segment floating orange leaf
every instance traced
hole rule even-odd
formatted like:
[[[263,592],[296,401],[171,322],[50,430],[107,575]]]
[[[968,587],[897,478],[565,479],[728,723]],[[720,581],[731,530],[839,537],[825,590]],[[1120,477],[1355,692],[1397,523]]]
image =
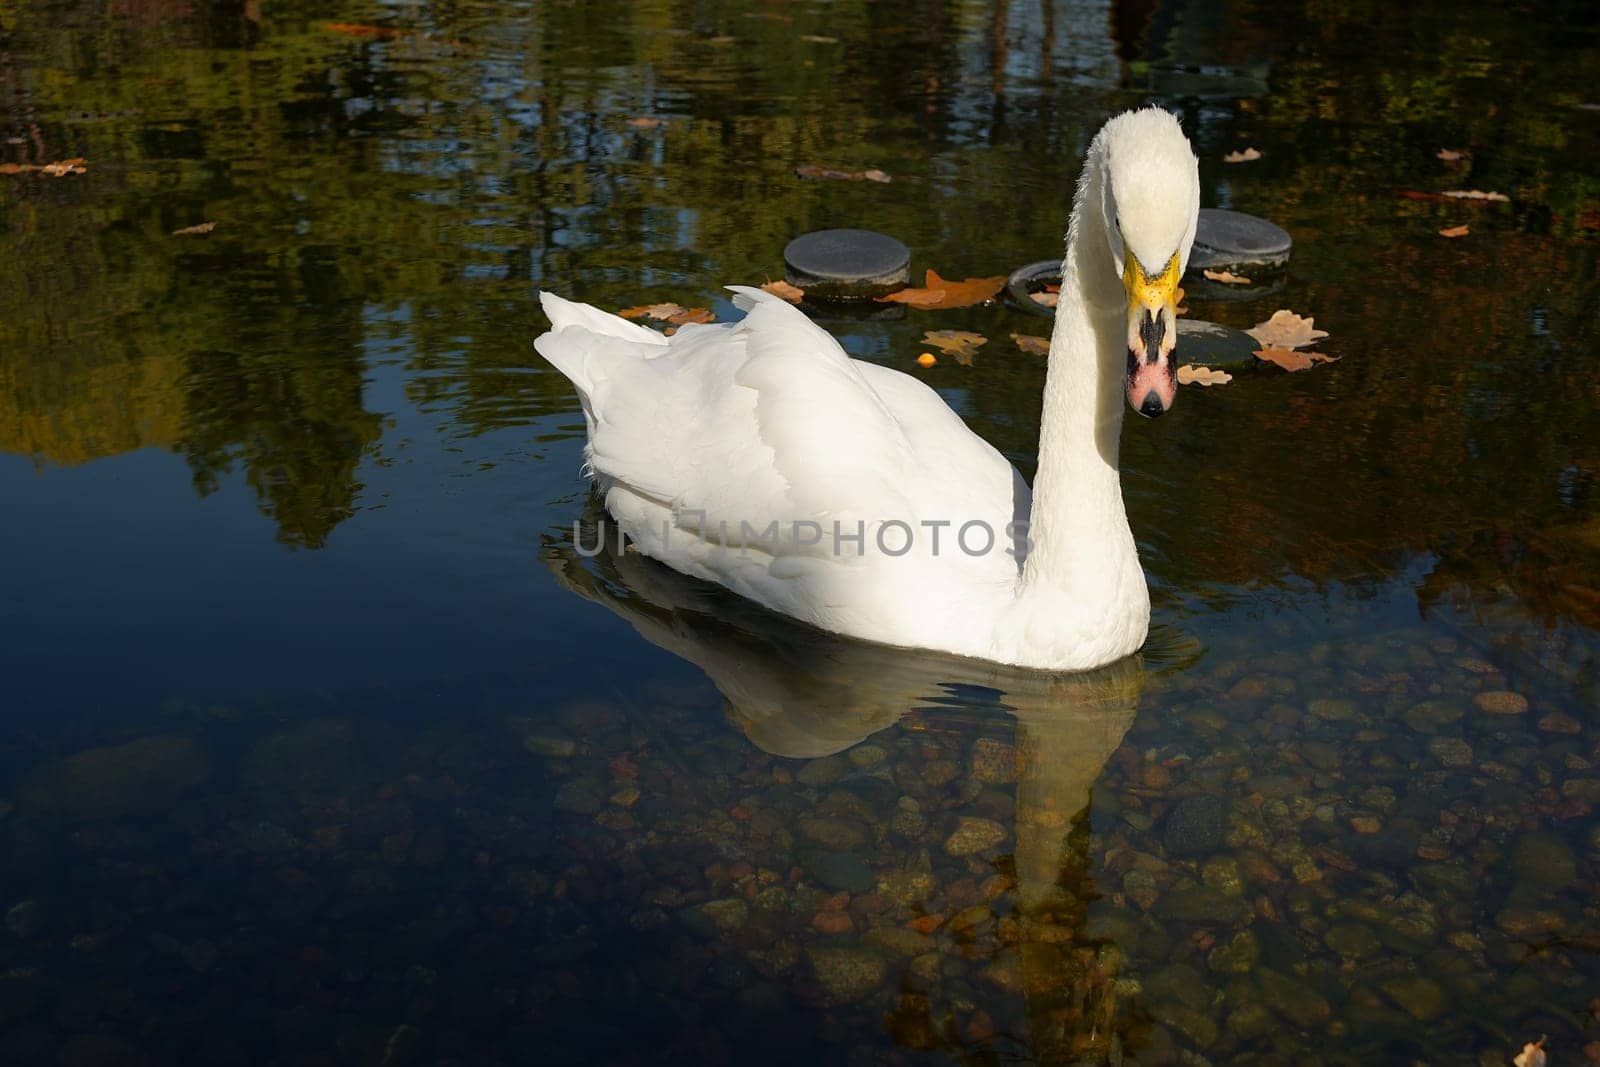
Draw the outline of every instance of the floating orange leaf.
[[[1206,279],[1224,284],[1239,285],[1248,285],[1253,284],[1250,278],[1233,274],[1225,270],[1219,271],[1214,271],[1207,269],[1203,269],[1202,274]]]
[[[1050,349],[1050,342],[1048,338],[1012,332],[1011,337],[1019,349],[1028,354],[1039,356],[1048,356]]]
[[[1547,1036],[1543,1034],[1537,1042],[1525,1043],[1523,1049],[1513,1060],[1514,1067],[1546,1067],[1547,1059],[1544,1047]]]
[[[211,233],[215,228],[216,222],[204,222],[202,223],[178,229],[172,231],[172,236],[180,236],[203,235]]]
[[[978,348],[987,343],[987,338],[982,335],[968,331],[952,330],[925,331],[922,342],[954,357],[958,363],[964,366],[970,366]]]
[[[1243,150],[1230,153],[1221,158],[1224,163],[1240,163],[1256,161],[1262,157],[1262,153],[1254,147],[1248,147]]]
[[[1475,190],[1458,190],[1444,191],[1441,195],[1448,198],[1492,202],[1510,202],[1510,197],[1498,192],[1489,192],[1473,189]]]
[[[1295,372],[1309,369],[1316,364],[1336,362],[1338,358],[1315,352],[1299,352],[1289,348],[1267,347],[1254,352],[1255,358],[1274,364],[1287,371]]]
[[[1461,151],[1441,148],[1438,152],[1436,158],[1442,161],[1449,162],[1454,162],[1462,160],[1465,154]]]
[[[408,35],[415,32],[398,28],[338,22],[329,22],[322,25],[326,31],[348,36],[386,40]]]
[[[1330,335],[1325,331],[1314,329],[1314,318],[1300,316],[1286,309],[1279,309],[1267,320],[1245,331],[1264,346],[1294,349],[1307,346]]]
[[[631,319],[643,317],[676,325],[683,325],[691,323],[708,323],[714,321],[714,314],[705,308],[687,308],[675,303],[662,303],[624,309],[618,312],[619,317]]]
[[[1039,292],[1030,293],[1030,299],[1042,306],[1050,308],[1055,308],[1058,304],[1059,292],[1043,291]]]
[[[1440,236],[1448,238],[1460,238],[1468,235],[1470,231],[1469,225],[1464,224],[1459,226],[1444,228],[1438,231]]]
[[[640,116],[627,119],[625,125],[631,128],[640,129],[652,129],[666,125],[668,120],[652,116]]]
[[[933,367],[937,361],[935,356],[932,353],[924,352],[917,357],[917,362],[920,367],[927,368]]]
[[[800,37],[803,42],[822,44],[834,44],[838,43],[838,38],[830,36],[813,34],[805,34]]]
[[[796,304],[800,303],[804,296],[804,290],[789,283],[785,280],[775,280],[763,284],[760,288],[789,302]]]
[[[0,164],[0,174],[15,174],[37,172],[53,177],[61,177],[86,173],[86,159],[80,157],[41,165],[31,164]]]
[[[1232,375],[1220,370],[1208,367],[1185,364],[1179,367],[1177,373],[1177,381],[1183,385],[1194,384],[1207,387],[1214,385],[1225,384],[1232,381]]]
[[[813,164],[807,164],[796,167],[795,172],[798,177],[809,180],[820,180],[869,181],[881,183],[888,183],[893,179],[882,170],[874,169],[859,171],[846,171]]]
[[[925,272],[925,288],[908,288],[877,298],[878,302],[898,302],[922,309],[945,309],[963,307],[979,304],[994,298],[1005,285],[1005,276],[971,278],[959,281],[943,279],[930,269]]]

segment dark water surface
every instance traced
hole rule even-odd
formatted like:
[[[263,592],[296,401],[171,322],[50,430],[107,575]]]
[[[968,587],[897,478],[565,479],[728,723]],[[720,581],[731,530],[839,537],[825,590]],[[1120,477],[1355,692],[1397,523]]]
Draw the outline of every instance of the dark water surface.
[[[1027,0],[257,5],[0,3],[0,164],[85,160],[85,174],[0,173],[0,973],[0,1064],[977,1063],[1499,1063],[1543,1033],[1558,1065],[1600,1039],[1600,172],[1600,34],[1593,5]],[[1297,238],[1289,274],[1265,290],[1190,295],[1193,315],[1246,326],[1285,306],[1315,317],[1337,362],[1302,375],[1250,369],[1123,433],[1127,503],[1156,604],[1144,655],[1084,677],[1044,677],[839,641],[795,627],[627,554],[577,559],[572,525],[588,520],[575,394],[532,353],[541,285],[612,309],[667,299],[733,314],[720,285],[781,276],[783,243],[810,228],[860,224],[893,233],[946,277],[1000,273],[1057,254],[1080,153],[1106,116],[1147,99],[1179,111],[1200,155],[1204,203],[1269,216]],[[1006,335],[1047,332],[1044,320],[993,307],[830,321],[852,354],[911,370],[925,329],[974,329],[992,338],[968,367],[948,358],[923,373],[977,429],[1031,473],[1044,366]],[[887,171],[891,183],[799,180],[802,164]],[[1477,188],[1508,202],[1410,196]]]

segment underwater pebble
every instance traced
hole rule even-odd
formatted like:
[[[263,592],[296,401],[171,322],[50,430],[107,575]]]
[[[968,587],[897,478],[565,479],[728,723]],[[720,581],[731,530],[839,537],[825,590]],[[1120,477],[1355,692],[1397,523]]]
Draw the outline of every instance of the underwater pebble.
[[[1222,846],[1226,825],[1226,813],[1222,801],[1215,796],[1201,795],[1180,800],[1167,815],[1163,829],[1163,844],[1168,853],[1175,856],[1195,856],[1214,852]]]
[[[1014,746],[991,738],[980,738],[973,744],[970,757],[970,773],[973,778],[987,784],[1009,784],[1017,779],[1017,754]]]
[[[1378,937],[1367,925],[1359,923],[1339,923],[1329,928],[1323,938],[1325,945],[1343,957],[1358,958],[1372,955],[1379,950],[1381,946]]]
[[[859,1001],[871,995],[883,982],[888,972],[887,959],[875,951],[852,948],[812,948],[806,953],[814,975],[830,1003],[841,1004]]]
[[[1007,838],[1007,830],[994,820],[969,816],[958,817],[956,828],[944,842],[944,850],[952,856],[963,856],[975,854],[997,846]]]
[[[1302,1027],[1316,1027],[1330,1018],[1333,1009],[1327,999],[1305,984],[1267,968],[1257,968],[1254,977],[1260,989],[1262,1001],[1271,1009],[1294,1025]]]
[[[1395,976],[1380,983],[1378,987],[1400,1007],[1417,1020],[1426,1021],[1436,1018],[1446,1010],[1448,998],[1438,983],[1422,975],[1408,974]]]
[[[1456,737],[1435,737],[1428,740],[1428,751],[1446,767],[1460,767],[1471,766],[1473,762],[1473,751],[1466,741]]]
[[[1481,692],[1473,698],[1474,704],[1481,710],[1489,714],[1504,715],[1519,715],[1529,711],[1529,701],[1518,693],[1506,690]]]
[[[1465,713],[1462,707],[1456,704],[1440,700],[1427,700],[1411,706],[1402,716],[1403,720],[1409,728],[1418,733],[1430,734],[1461,719]]]
[[[1576,735],[1581,733],[1583,728],[1582,723],[1573,716],[1560,712],[1552,712],[1540,718],[1537,724],[1538,729],[1543,732],[1567,735]]]

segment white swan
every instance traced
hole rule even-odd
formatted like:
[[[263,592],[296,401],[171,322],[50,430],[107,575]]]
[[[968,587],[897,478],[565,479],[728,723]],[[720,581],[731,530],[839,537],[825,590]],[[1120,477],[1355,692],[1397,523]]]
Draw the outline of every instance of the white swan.
[[[967,427],[933,390],[909,375],[851,358],[801,311],[760,290],[732,287],[747,317],[733,324],[684,326],[672,339],[592,307],[540,294],[553,328],[534,344],[577,387],[588,426],[587,462],[617,525],[646,555],[828,631],[891,645],[930,649],[1032,668],[1086,670],[1139,649],[1148,631],[1149,595],[1122,503],[1118,457],[1123,395],[1146,416],[1164,412],[1175,398],[1175,292],[1194,238],[1199,197],[1196,160],[1174,117],[1148,108],[1111,119],[1091,144],[1075,198],[1045,384],[1038,471],[1032,493],[1011,464]]]

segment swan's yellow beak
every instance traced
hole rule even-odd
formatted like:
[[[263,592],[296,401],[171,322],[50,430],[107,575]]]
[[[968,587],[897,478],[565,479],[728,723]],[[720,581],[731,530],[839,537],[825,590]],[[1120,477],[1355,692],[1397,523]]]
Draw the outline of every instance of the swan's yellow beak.
[[[1127,297],[1128,335],[1127,394],[1130,405],[1141,414],[1150,417],[1160,416],[1173,405],[1176,393],[1176,302],[1181,269],[1179,253],[1175,252],[1159,274],[1152,276],[1129,248],[1123,278]]]

